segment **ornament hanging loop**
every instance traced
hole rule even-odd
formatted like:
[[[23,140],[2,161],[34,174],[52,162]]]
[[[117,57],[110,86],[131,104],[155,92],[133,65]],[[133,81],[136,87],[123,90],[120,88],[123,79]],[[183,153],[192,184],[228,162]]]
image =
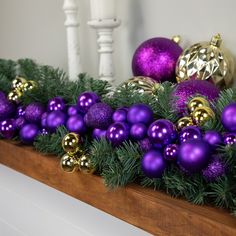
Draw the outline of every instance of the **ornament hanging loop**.
[[[178,44],[180,43],[181,39],[180,35],[176,35],[172,37],[172,41],[173,41]]]
[[[212,37],[210,44],[211,45],[219,48],[220,47],[222,43],[222,39],[220,34],[219,33],[217,34],[216,35]]]

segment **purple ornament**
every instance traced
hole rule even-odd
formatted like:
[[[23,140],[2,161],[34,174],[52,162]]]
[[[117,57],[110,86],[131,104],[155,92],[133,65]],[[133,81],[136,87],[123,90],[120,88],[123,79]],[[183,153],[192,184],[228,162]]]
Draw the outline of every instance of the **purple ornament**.
[[[170,144],[166,146],[164,150],[164,159],[166,159],[168,161],[175,161],[177,158],[179,149],[178,145],[174,144]]]
[[[0,102],[0,121],[5,119],[10,118],[14,115],[15,111],[15,105],[11,102],[6,99],[1,99]]]
[[[130,129],[130,136],[135,140],[140,140],[144,138],[146,136],[147,132],[147,127],[142,123],[135,123],[137,124],[133,124]]]
[[[26,107],[25,112],[25,116],[26,120],[32,123],[39,123],[41,120],[41,116],[43,115],[44,111],[44,106],[39,103],[34,103],[30,104]]]
[[[188,101],[189,101],[189,98],[194,96],[195,95],[200,95],[204,96],[210,101],[212,101],[218,98],[220,91],[214,84],[205,80],[188,80],[177,84],[176,88],[173,93],[172,96],[174,99],[175,97],[173,106],[177,112],[178,112],[182,115],[186,110]]]
[[[142,151],[145,152],[149,151],[152,147],[152,144],[148,138],[145,138],[139,141],[138,142],[139,146],[140,146]]]
[[[48,101],[47,109],[49,112],[54,111],[64,111],[65,109],[65,102],[63,98],[60,97],[56,97],[51,99]]]
[[[6,100],[6,96],[4,92],[0,91],[0,100]]]
[[[26,124],[26,125],[22,127],[19,134],[20,136],[21,141],[27,144],[32,144],[35,140],[35,138],[39,135],[39,131],[40,131],[38,126],[35,124]]]
[[[236,143],[236,134],[231,133],[227,133],[223,135],[224,143],[224,144],[228,146],[233,145],[235,145]]]
[[[16,129],[20,129],[27,123],[26,119],[22,116],[18,117],[15,121],[15,123]]]
[[[122,122],[118,122],[111,124],[107,130],[106,136],[107,138],[114,146],[118,146],[119,145],[123,142],[127,140],[129,136],[129,127],[126,123]]]
[[[178,58],[182,52],[182,48],[178,44],[172,40],[165,38],[152,38],[142,43],[137,49],[134,54],[132,62],[132,68],[134,76],[145,76],[150,77],[159,82],[169,81],[176,82],[175,75],[175,69]]]
[[[210,144],[213,149],[218,148],[216,147],[223,143],[223,139],[220,133],[216,131],[210,130],[211,131],[206,131],[204,136],[203,139]]]
[[[47,122],[47,127],[50,131],[55,132],[58,127],[65,125],[66,121],[66,115],[61,111],[54,111],[50,113],[47,115],[46,124]]]
[[[47,126],[47,117],[48,113],[46,112],[44,112],[41,117],[41,126],[42,128],[46,128]]]
[[[226,130],[232,132],[236,132],[236,103],[232,103],[228,105],[224,108],[224,109],[222,113],[221,120],[223,125]]]
[[[132,124],[139,123],[143,123],[148,125],[149,124],[153,121],[153,112],[149,105],[143,104],[135,104],[130,107],[128,112],[127,117],[128,122]]]
[[[68,107],[67,114],[69,116],[77,115],[78,114],[78,110],[76,105],[72,105]]]
[[[87,126],[93,128],[106,129],[112,122],[112,116],[113,112],[112,108],[108,105],[104,103],[96,103],[90,108],[85,116],[85,122]]]
[[[190,140],[197,139],[201,139],[202,135],[200,129],[196,126],[190,126],[183,128],[179,134],[179,139],[180,143],[183,143]]]
[[[8,120],[1,121],[0,124],[0,133],[3,138],[7,139],[11,139],[15,135],[16,129],[15,124],[15,120],[13,119],[6,119]]]
[[[92,106],[96,103],[100,102],[100,100],[96,93],[92,92],[86,92],[82,93],[78,98],[77,103],[78,110],[83,113],[86,113],[89,109]]]
[[[120,108],[116,110],[113,114],[112,118],[113,122],[126,122],[127,118],[127,109],[121,108]]]
[[[23,106],[19,106],[16,111],[16,117],[20,117],[25,115],[25,107]]]
[[[102,129],[95,128],[92,133],[92,136],[93,138],[98,140],[102,138],[106,138],[106,130],[102,130]]]
[[[211,157],[211,149],[209,144],[205,141],[196,139],[197,140],[190,140],[181,144],[179,149],[178,160],[179,165],[191,173],[199,172],[202,169],[207,165]]]
[[[161,153],[162,152],[160,152],[156,150],[150,150],[150,151],[146,153],[143,157],[141,161],[141,167],[144,174],[145,175],[150,178],[158,178],[162,177],[167,165]]]
[[[40,135],[45,136],[43,135],[48,135],[50,133],[46,130],[48,129],[43,128],[42,130],[41,128]]]
[[[66,127],[70,133],[71,132],[77,133],[82,135],[83,134],[86,132],[86,126],[84,120],[84,118],[80,115],[76,115],[69,117],[68,121],[67,119]]]

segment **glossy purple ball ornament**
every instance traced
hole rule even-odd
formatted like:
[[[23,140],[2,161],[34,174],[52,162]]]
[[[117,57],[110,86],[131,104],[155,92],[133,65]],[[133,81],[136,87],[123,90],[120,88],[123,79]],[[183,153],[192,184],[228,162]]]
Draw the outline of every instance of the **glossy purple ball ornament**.
[[[7,119],[5,120],[0,122],[0,134],[3,138],[8,139],[10,139],[14,137],[16,130],[15,124],[15,120],[13,119]]]
[[[116,110],[113,114],[112,118],[113,122],[126,122],[127,118],[127,109],[123,108],[120,108]]]
[[[111,124],[107,130],[106,135],[107,140],[111,142],[114,146],[117,146],[121,144],[129,138],[129,128],[128,124],[127,124],[123,122],[118,122]]]
[[[40,134],[40,130],[38,126],[35,124],[26,124],[26,125],[22,127],[19,133],[21,141],[26,144],[32,144],[35,140],[36,137]]]
[[[221,116],[221,120],[223,125],[226,130],[232,132],[236,132],[236,103],[232,103],[228,105],[224,108],[224,109]]]
[[[80,112],[85,113],[89,110],[89,108],[95,104],[96,103],[100,102],[100,99],[96,93],[92,92],[83,92],[78,98],[77,103],[77,107]]]
[[[232,133],[227,133],[223,135],[224,144],[228,146],[235,145],[236,143],[236,134]]]
[[[43,105],[39,103],[32,103],[28,105],[25,110],[25,118],[28,122],[33,123],[39,123],[41,122],[41,118],[45,110]]]
[[[208,130],[210,131],[206,131],[203,137],[204,140],[210,144],[213,149],[214,149],[218,148],[216,147],[222,144],[223,143],[223,139],[222,135],[218,132],[213,130]]]
[[[92,136],[93,138],[98,140],[102,138],[106,138],[106,132],[108,131],[100,129],[96,128],[95,128],[92,133]]]
[[[190,140],[197,139],[201,139],[202,137],[201,130],[196,126],[190,126],[183,128],[179,134],[179,139],[180,143],[183,143]]]
[[[170,161],[176,161],[176,160],[178,156],[179,146],[176,144],[171,144],[167,145],[164,149],[164,153],[163,155],[165,160]]]
[[[208,163],[211,157],[211,150],[210,146],[206,141],[202,140],[194,139],[196,140],[190,140],[185,142],[180,145],[179,150],[178,159],[177,159],[180,166],[182,167],[191,174],[197,172],[198,172],[204,168]]]
[[[130,107],[128,111],[127,118],[128,122],[132,124],[138,123],[142,123],[147,125],[151,123],[153,120],[153,112],[150,106],[149,106],[145,104],[135,104]]]
[[[16,117],[20,117],[25,115],[25,107],[24,106],[21,106],[17,107],[16,113]]]
[[[138,142],[139,145],[142,151],[145,152],[149,151],[152,147],[152,144],[150,140],[148,139],[150,138],[145,138],[139,141]]]
[[[67,111],[67,115],[69,116],[73,116],[78,114],[78,110],[76,105],[72,105],[68,107]]]
[[[66,123],[66,127],[70,133],[71,132],[72,132],[76,133],[81,134],[81,135],[85,133],[87,129],[85,124],[84,119],[81,115],[76,115],[69,117],[69,118]]]
[[[65,107],[65,102],[63,98],[59,97],[57,97],[50,99],[48,102],[47,109],[49,112],[54,111],[64,111],[66,106]]]
[[[20,129],[27,123],[26,119],[22,116],[18,117],[15,121],[15,123],[16,129]]]
[[[175,69],[178,58],[182,52],[182,49],[177,43],[170,39],[159,37],[161,38],[153,38],[146,41],[141,44],[137,49],[134,54],[132,62],[132,68],[134,76],[145,76],[150,77],[158,82],[162,82],[167,81],[176,82]]]
[[[3,120],[8,119],[6,118],[11,118],[15,113],[15,106],[12,102],[7,100],[8,99],[0,99],[0,121]]]
[[[143,157],[141,161],[141,167],[144,174],[146,176],[150,178],[161,178],[167,166],[166,162],[163,157],[161,152],[156,150],[150,150],[150,151],[146,153]]]
[[[146,125],[145,125],[142,123],[135,123],[137,124],[133,124],[130,129],[130,136],[135,140],[139,140],[143,139],[146,135],[147,133],[147,129]]]
[[[58,127],[65,125],[66,121],[66,117],[65,113],[64,113],[61,111],[52,111],[54,112],[50,112],[47,116],[46,123],[47,123],[47,127],[50,131],[55,132]]]

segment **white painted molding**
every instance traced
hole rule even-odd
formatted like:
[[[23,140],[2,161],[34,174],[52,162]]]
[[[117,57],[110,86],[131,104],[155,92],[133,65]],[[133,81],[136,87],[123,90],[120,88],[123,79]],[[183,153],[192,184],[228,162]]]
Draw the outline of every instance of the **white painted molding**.
[[[80,57],[79,36],[79,30],[78,11],[78,7],[76,1],[77,0],[64,0],[64,2],[63,9],[66,16],[66,19],[64,24],[66,28],[67,32],[67,40],[68,60],[68,66],[69,76],[70,80],[76,80],[78,75],[78,74],[82,72],[82,69]]]

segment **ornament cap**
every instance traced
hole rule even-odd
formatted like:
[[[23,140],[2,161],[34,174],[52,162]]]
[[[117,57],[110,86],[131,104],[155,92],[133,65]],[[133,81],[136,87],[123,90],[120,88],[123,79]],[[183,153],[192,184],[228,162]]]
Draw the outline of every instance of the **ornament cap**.
[[[172,41],[173,41],[178,44],[180,43],[181,39],[180,35],[176,35],[172,37]]]
[[[222,43],[222,39],[220,34],[219,33],[215,35],[214,35],[211,40],[210,43],[210,45],[214,46],[219,48],[220,47]]]

